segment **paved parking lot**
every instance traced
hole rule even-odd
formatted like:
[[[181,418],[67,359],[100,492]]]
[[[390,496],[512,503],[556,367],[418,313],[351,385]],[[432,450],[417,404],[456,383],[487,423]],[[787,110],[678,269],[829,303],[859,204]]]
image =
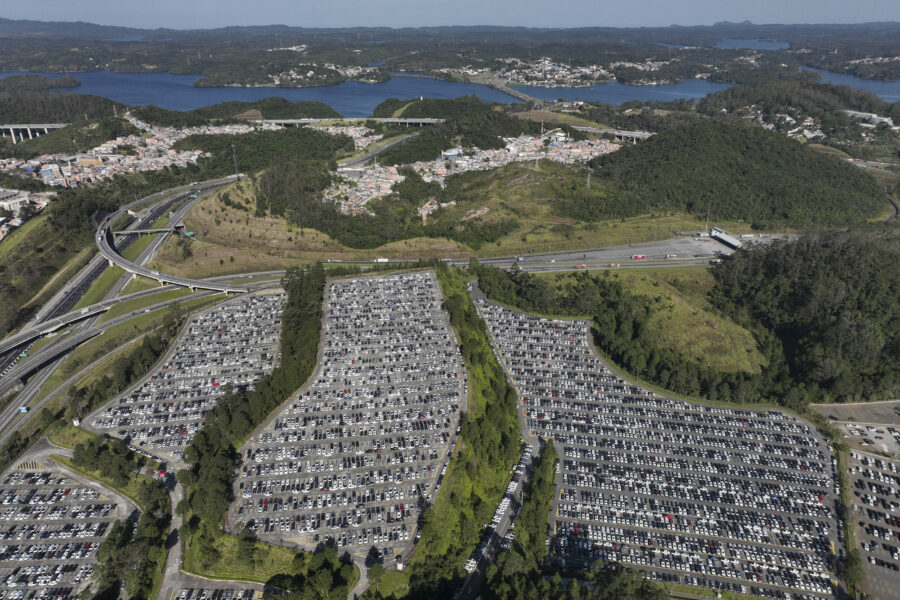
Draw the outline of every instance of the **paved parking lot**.
[[[201,426],[206,413],[215,403],[226,385],[251,387],[278,364],[281,316],[285,296],[283,292],[242,296],[210,308],[193,316],[161,364],[136,386],[85,420],[90,429],[122,438],[130,438],[132,445],[156,457],[179,462],[184,449]]]
[[[434,496],[458,430],[460,411],[464,408],[467,389],[464,367],[433,271],[424,271],[394,275],[338,279],[327,284],[318,366],[307,385],[254,434],[242,450],[243,461],[229,518],[234,527],[249,526],[264,540],[312,548],[330,542],[360,557],[375,545],[389,562],[399,559],[412,545],[420,512]]]
[[[875,423],[866,423],[844,422],[837,424],[844,438],[852,444],[872,448],[890,455],[900,456],[900,427]]]
[[[495,350],[518,389],[529,433],[555,440],[561,458],[549,540],[553,557],[565,565],[580,565],[599,559],[614,560],[649,571],[659,580],[778,598],[819,597],[832,595],[831,573],[838,532],[836,463],[826,443],[811,425],[777,411],[753,411],[693,404],[650,393],[610,373],[588,344],[590,322],[579,320],[550,320],[507,309],[478,298],[477,303],[489,327]]]
[[[843,404],[814,404],[810,406],[830,419],[838,421],[853,421],[859,423],[900,425],[900,400],[892,401],[862,402]]]
[[[97,552],[116,518],[126,518],[131,507],[121,507],[97,487],[74,479],[55,468],[40,464],[30,464],[7,472],[0,482],[0,600],[46,599],[76,599],[79,589],[85,585],[95,568]]]
[[[857,539],[863,557],[869,591],[874,597],[883,600],[900,597],[900,490],[900,470],[896,463],[861,452],[851,451],[848,465],[853,484],[854,522]]]

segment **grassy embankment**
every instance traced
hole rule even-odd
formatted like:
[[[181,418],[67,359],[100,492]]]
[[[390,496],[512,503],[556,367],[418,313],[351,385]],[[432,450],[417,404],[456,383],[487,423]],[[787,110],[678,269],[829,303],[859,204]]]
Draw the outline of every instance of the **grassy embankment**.
[[[533,163],[517,163],[496,171],[486,172],[463,187],[463,192],[475,199],[442,209],[431,218],[442,222],[461,223],[469,222],[486,223],[515,219],[519,227],[494,243],[485,244],[478,251],[446,238],[415,238],[390,243],[376,249],[353,249],[316,230],[291,227],[281,218],[253,216],[255,207],[248,186],[227,188],[230,203],[247,207],[243,210],[225,205],[217,194],[200,203],[185,218],[186,226],[197,233],[197,240],[192,243],[193,256],[184,259],[174,239],[168,239],[151,267],[183,276],[199,277],[284,268],[301,262],[319,259],[346,260],[369,260],[379,257],[414,260],[421,258],[468,258],[474,256],[509,256],[534,251],[539,253],[613,246],[672,238],[680,231],[694,231],[704,228],[704,223],[695,217],[680,213],[650,215],[594,222],[583,222],[556,215],[546,198],[553,197],[556,187],[583,183],[580,175],[565,166],[543,161],[536,170]],[[749,224],[720,222],[720,226],[736,234],[751,232]]]
[[[543,110],[529,110],[531,111],[509,113],[513,116],[523,119],[544,123],[548,131],[555,125],[561,125],[578,126],[598,128],[606,128],[606,126],[573,114],[555,111]]]
[[[611,271],[610,276],[620,280],[631,293],[652,298],[655,302],[655,311],[648,325],[656,332],[661,346],[675,351],[690,360],[724,372],[738,372],[759,373],[765,362],[751,333],[714,309],[705,297],[715,283],[708,269],[705,265],[632,270]],[[554,283],[568,276],[568,272],[538,274],[539,277]]]

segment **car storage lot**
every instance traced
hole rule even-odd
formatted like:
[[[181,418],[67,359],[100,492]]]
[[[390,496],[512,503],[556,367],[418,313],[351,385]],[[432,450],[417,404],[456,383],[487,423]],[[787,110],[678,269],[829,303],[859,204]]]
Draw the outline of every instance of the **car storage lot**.
[[[853,488],[852,493],[854,510],[853,517],[856,534],[863,560],[869,592],[876,598],[884,599],[897,597],[900,586],[900,469],[895,462],[856,451],[851,451],[848,464]]]
[[[599,559],[614,560],[651,571],[656,580],[771,597],[820,597],[832,595],[833,549],[838,542],[836,461],[816,429],[795,418],[776,411],[753,411],[700,405],[661,397],[635,386],[610,373],[588,345],[589,321],[542,319],[477,299],[477,304],[487,322],[496,351],[518,389],[528,429],[535,435],[555,438],[560,456],[558,491],[551,520],[551,552],[562,564],[579,565]]]
[[[332,543],[357,555],[365,555],[373,545],[390,561],[398,559],[412,544],[420,511],[434,496],[454,442],[467,387],[463,364],[433,271],[422,271],[395,275],[332,280],[326,287],[318,367],[306,386],[252,436],[241,452],[243,459],[235,491],[236,500],[229,513],[231,524],[251,527],[264,540],[313,548],[322,543]]]
[[[42,465],[30,465],[38,468],[9,470],[0,481],[0,597],[4,600],[37,598],[74,599],[90,577],[96,564],[97,552],[116,518],[124,518],[129,507],[120,507],[97,487],[74,479],[55,468]]]
[[[170,460],[181,461],[183,451],[201,425],[207,412],[222,394],[226,385],[251,387],[277,365],[281,316],[285,294],[281,292],[245,295],[212,307],[193,316],[161,364],[138,385],[115,399],[86,420],[92,430],[131,440],[132,445],[149,453]]]

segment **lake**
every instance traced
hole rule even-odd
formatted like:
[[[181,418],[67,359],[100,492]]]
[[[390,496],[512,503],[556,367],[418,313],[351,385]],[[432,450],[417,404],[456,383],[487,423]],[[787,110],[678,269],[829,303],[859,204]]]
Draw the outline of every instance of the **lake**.
[[[510,103],[518,100],[487,86],[443,81],[425,77],[395,77],[386,82],[374,84],[347,82],[330,86],[308,88],[236,87],[197,88],[192,85],[200,75],[175,75],[167,73],[118,73],[101,71],[70,74],[82,82],[81,86],[64,90],[76,93],[98,95],[131,105],[153,104],[173,110],[187,110],[234,100],[251,101],[277,96],[292,100],[316,100],[327,104],[343,115],[349,117],[368,117],[377,105],[388,98],[412,98],[421,96],[433,98],[453,98],[466,95],[474,95],[488,102]],[[577,88],[516,86],[525,93],[543,100],[583,100],[617,105],[633,100],[666,102],[678,99],[696,99],[726,89],[730,85],[699,79],[689,79],[677,85],[635,86],[612,82]],[[820,74],[824,82],[844,85],[870,91],[889,102],[900,101],[900,82],[875,81],[813,69],[808,69]],[[53,78],[63,74],[33,73]],[[0,73],[1,77],[22,73]]]
[[[885,101],[892,103],[900,101],[900,81],[883,81],[864,79],[855,76],[827,71],[809,67],[804,67],[802,69],[819,74],[823,83],[828,83],[834,85],[844,85],[852,88],[865,90],[873,93]]]
[[[369,117],[377,105],[389,98],[411,98],[421,96],[435,98],[454,98],[467,95],[475,95],[489,102],[518,102],[513,97],[486,86],[442,81],[421,77],[395,77],[386,82],[374,84],[347,82],[329,86],[302,88],[255,87],[251,88],[231,87],[202,88],[191,85],[200,75],[175,75],[167,73],[118,73],[100,71],[69,74],[81,81],[82,85],[64,91],[105,97],[130,105],[153,104],[168,109],[184,111],[229,101],[251,101],[277,96],[293,101],[312,100],[324,102],[346,117]],[[59,74],[32,73],[53,78],[63,76]],[[20,73],[0,73],[1,77]]]
[[[711,82],[703,79],[689,79],[677,84],[642,86],[627,85],[616,82],[600,83],[585,87],[561,87],[513,86],[529,95],[544,100],[555,100],[561,98],[571,101],[580,100],[618,105],[633,100],[667,102],[679,99],[696,99],[728,88],[732,84]]]

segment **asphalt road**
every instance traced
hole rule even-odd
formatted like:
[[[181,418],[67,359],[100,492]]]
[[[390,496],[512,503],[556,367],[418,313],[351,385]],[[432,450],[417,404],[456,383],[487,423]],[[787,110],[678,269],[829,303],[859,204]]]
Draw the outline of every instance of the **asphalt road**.
[[[172,300],[168,300],[134,311],[125,314],[64,337],[42,348],[14,367],[0,382],[0,394],[4,393],[17,385],[19,380],[25,377],[30,373],[50,360],[101,333],[111,327],[127,321],[142,314],[167,306],[173,302],[180,303],[212,295],[217,292],[211,291],[204,291]],[[4,423],[0,416],[0,424]]]
[[[338,163],[338,169],[344,169],[351,168],[362,165],[379,154],[396,145],[404,142],[418,135],[418,131],[401,137],[371,152],[369,152],[357,158]]]

